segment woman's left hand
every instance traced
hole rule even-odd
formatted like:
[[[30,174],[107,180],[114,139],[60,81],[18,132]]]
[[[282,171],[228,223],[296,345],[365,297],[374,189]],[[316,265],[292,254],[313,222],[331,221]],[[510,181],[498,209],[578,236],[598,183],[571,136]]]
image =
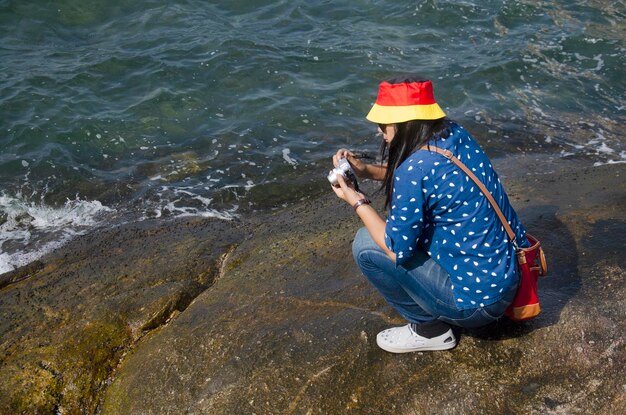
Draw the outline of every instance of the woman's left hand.
[[[336,195],[340,198],[345,201],[352,206],[359,200],[365,198],[363,194],[355,190],[350,182],[346,182],[345,178],[341,175],[337,174],[337,181],[340,186],[331,186]]]

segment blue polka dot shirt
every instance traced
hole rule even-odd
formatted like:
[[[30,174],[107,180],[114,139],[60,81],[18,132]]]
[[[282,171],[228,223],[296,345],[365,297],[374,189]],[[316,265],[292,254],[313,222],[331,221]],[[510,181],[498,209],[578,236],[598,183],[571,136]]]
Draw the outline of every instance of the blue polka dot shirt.
[[[517,282],[515,258],[515,251],[497,215],[486,198],[470,178],[449,160],[435,152],[420,150],[410,155],[396,170],[391,205],[386,224],[385,241],[388,248],[396,254],[396,263],[400,266],[407,263],[416,249],[422,249],[450,274],[453,294],[459,309],[482,307],[498,301],[510,285]],[[493,196],[514,231],[521,246],[527,246],[524,229],[511,205],[500,181],[487,156],[465,129],[454,123],[450,127],[448,136],[429,143],[443,149],[449,150],[467,166],[482,181]]]

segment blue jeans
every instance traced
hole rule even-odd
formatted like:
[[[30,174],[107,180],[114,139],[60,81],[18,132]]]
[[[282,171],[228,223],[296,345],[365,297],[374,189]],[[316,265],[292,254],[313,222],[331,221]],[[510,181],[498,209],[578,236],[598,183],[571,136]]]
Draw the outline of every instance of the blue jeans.
[[[461,310],[457,309],[455,299],[452,293],[450,275],[422,250],[417,250],[408,263],[402,266],[397,266],[372,239],[366,228],[360,228],[353,243],[353,256],[361,271],[383,296],[387,302],[411,323],[422,323],[437,319],[453,325],[468,328],[474,328],[486,325],[498,319],[512,302],[517,288],[515,284],[504,293],[500,301],[483,307]]]

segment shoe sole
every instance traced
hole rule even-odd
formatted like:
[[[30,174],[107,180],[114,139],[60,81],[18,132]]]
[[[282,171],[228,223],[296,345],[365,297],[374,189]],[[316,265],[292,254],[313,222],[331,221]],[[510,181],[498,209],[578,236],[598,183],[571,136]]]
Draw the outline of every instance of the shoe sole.
[[[434,346],[425,346],[417,348],[396,348],[392,346],[382,345],[377,341],[377,345],[382,349],[389,352],[394,353],[407,353],[421,351],[439,351],[448,350],[456,347],[456,341],[440,345]]]

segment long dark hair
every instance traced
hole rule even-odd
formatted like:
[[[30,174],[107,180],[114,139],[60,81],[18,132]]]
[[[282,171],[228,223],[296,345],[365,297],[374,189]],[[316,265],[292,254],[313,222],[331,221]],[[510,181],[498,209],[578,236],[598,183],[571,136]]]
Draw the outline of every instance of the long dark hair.
[[[399,165],[403,162],[413,153],[429,142],[431,138],[437,140],[441,137],[445,138],[451,122],[448,118],[444,117],[436,120],[413,120],[396,124],[396,134],[389,145],[383,140],[381,144],[380,151],[381,160],[387,163],[387,169],[380,190],[385,192],[385,208],[389,208],[391,203],[395,172]]]

